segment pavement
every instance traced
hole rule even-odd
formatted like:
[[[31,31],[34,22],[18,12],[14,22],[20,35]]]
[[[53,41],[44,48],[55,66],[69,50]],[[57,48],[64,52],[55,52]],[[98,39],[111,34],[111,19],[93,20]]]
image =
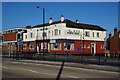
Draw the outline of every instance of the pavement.
[[[114,66],[100,65],[94,64],[80,63],[66,62],[65,61],[64,66],[72,67],[81,68],[82,68],[94,70],[99,70],[106,71],[119,72],[120,71],[120,67],[118,66]],[[43,64],[53,65],[57,66],[61,66],[62,62],[54,61],[49,61],[35,60],[14,60],[15,62],[19,62],[30,63]],[[11,59],[11,61],[12,61],[12,60]]]

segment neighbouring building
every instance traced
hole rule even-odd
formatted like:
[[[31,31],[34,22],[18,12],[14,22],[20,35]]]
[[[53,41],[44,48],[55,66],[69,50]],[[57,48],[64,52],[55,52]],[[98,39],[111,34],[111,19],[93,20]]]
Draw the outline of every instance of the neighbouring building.
[[[114,31],[113,37],[111,33],[110,32],[109,37],[107,43],[108,44],[107,47],[109,48],[107,48],[111,56],[116,56],[120,55],[120,30],[118,30],[115,26]]]
[[[3,36],[2,35],[2,31],[0,31],[0,54],[1,52],[0,56],[2,53],[2,40]]]
[[[53,22],[52,18],[50,18],[49,23],[47,23],[39,25],[34,26],[28,29],[27,28],[27,33],[23,33],[23,41],[22,46],[23,44],[23,50],[22,50],[24,53],[28,52],[39,53],[43,53],[58,54],[90,54],[94,55],[99,54],[104,54],[105,52],[105,48],[104,43],[105,45],[106,30],[101,27],[97,25],[95,25],[79,23],[77,19],[75,22],[74,22],[70,20],[66,19],[65,20],[63,14],[61,17],[61,20]],[[43,25],[45,30],[43,34]],[[44,39],[46,40],[43,40],[43,36],[44,34]]]
[[[3,30],[2,33],[3,38],[2,39],[2,45],[3,49],[2,47],[2,53],[5,55],[9,55],[9,57],[11,53],[15,53],[21,50],[22,52],[21,48],[22,50],[21,46],[22,48],[22,38],[23,40],[22,36],[24,32],[25,32],[27,31],[23,28],[13,28],[11,29]]]

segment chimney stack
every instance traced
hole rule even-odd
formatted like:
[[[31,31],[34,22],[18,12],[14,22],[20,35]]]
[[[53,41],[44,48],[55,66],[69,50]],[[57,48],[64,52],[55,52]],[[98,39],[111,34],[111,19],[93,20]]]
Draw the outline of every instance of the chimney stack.
[[[114,34],[118,33],[117,32],[117,27],[115,27],[114,30]]]
[[[76,22],[77,23],[79,23],[77,19]]]
[[[65,21],[64,20],[64,16],[62,14],[61,16],[61,22]]]
[[[110,39],[112,35],[110,31],[109,36]]]
[[[26,26],[27,29],[30,29],[32,27],[30,26]]]
[[[50,17],[49,22],[50,25],[52,22],[52,17]]]

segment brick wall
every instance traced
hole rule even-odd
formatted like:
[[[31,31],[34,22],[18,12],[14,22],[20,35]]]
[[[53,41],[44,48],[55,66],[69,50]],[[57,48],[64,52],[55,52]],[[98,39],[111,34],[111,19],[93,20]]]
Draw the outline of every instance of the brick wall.
[[[119,31],[117,32],[116,32],[110,40],[110,53],[119,53],[120,51],[120,38],[119,37],[120,31]]]
[[[13,33],[9,33],[3,34],[4,37],[3,41],[16,41],[16,34],[18,33],[14,32],[11,32]]]

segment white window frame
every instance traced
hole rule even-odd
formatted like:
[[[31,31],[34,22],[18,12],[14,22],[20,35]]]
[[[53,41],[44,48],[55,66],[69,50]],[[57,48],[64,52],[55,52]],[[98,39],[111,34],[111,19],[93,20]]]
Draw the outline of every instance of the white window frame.
[[[61,43],[52,43],[51,46],[51,50],[61,50]],[[55,45],[59,46],[58,47],[58,49],[55,49]]]
[[[90,37],[90,31],[85,31],[85,37]]]
[[[97,37],[100,37],[100,35],[98,31],[97,33]]]
[[[65,46],[67,45],[65,44],[70,44],[70,50],[74,50],[74,43],[70,43],[68,42],[66,43],[65,41],[64,46],[64,50],[68,50]]]
[[[54,34],[57,35],[58,35],[58,29],[54,29]]]
[[[90,48],[90,43],[88,43],[87,46],[87,48]]]
[[[34,44],[29,44],[29,49],[35,49],[34,48]],[[32,45],[32,48],[31,47]]]
[[[23,49],[26,49],[27,44],[23,44]]]

